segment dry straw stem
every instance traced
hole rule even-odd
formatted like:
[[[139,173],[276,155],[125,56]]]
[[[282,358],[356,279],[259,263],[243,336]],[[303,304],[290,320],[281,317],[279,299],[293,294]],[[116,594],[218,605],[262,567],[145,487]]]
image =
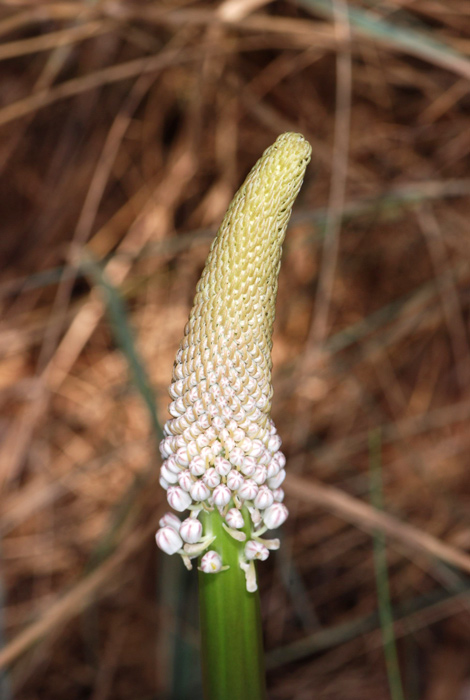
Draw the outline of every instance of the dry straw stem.
[[[154,530],[158,519],[139,531],[135,531],[124,541],[120,543],[119,549],[106,560],[95,570],[73,586],[71,590],[54,603],[48,606],[48,610],[35,622],[28,626],[0,651],[0,668],[8,667],[35,644],[47,636],[56,633],[58,629],[85,610],[91,603],[104,595],[110,582],[116,582],[116,574],[128,559],[139,550]]]
[[[404,523],[392,516],[376,509],[352,497],[338,489],[291,475],[286,483],[285,488],[286,492],[300,499],[326,508],[332,513],[370,532],[377,530],[401,542],[411,549],[440,559],[470,574],[470,556],[463,551],[447,544],[417,528]]]

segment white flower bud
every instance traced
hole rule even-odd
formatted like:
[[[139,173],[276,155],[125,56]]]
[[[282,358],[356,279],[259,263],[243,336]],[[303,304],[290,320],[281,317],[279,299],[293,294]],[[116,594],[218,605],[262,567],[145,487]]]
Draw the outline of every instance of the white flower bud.
[[[170,438],[164,438],[160,444],[160,452],[163,459],[165,459],[171,455],[173,451],[171,448]]]
[[[258,458],[258,462],[260,465],[267,466],[270,462],[272,458],[272,456],[269,450],[265,449],[262,455]]]
[[[159,524],[161,528],[168,526],[174,528],[178,533],[181,523],[180,519],[174,514],[170,512],[168,512],[159,520]]]
[[[214,462],[217,473],[221,476],[227,476],[231,470],[231,466],[230,462],[226,459],[222,457],[217,457]]]
[[[279,472],[281,469],[279,462],[279,461],[274,458],[273,458],[269,464],[267,468],[267,478],[269,479],[276,476]]]
[[[263,443],[258,439],[254,440],[253,439],[252,447],[250,453],[250,455],[254,457],[255,459],[259,458],[263,454],[265,449]]]
[[[191,435],[195,440],[201,432],[197,424],[195,423],[193,423],[190,428],[189,430]]]
[[[236,508],[231,508],[227,513],[225,518],[227,523],[231,528],[238,529],[244,527],[244,520],[240,510]]]
[[[235,442],[232,437],[228,437],[225,441],[225,446],[226,452],[230,452],[229,453],[235,448]]]
[[[206,430],[205,434],[208,439],[210,445],[217,437],[217,433],[213,426],[211,426]]]
[[[223,418],[227,420],[230,420],[234,414],[233,414],[231,410],[228,406],[224,406],[221,411]]]
[[[232,495],[230,488],[223,484],[220,484],[214,489],[213,494],[214,505],[218,508],[222,508],[230,502]]]
[[[215,416],[212,421],[212,425],[216,431],[220,432],[224,429],[225,425],[225,423],[224,419],[219,416]]]
[[[278,452],[274,455],[274,459],[276,459],[277,460],[279,464],[281,469],[283,469],[284,468],[286,464],[286,460],[285,456],[282,452]]]
[[[190,489],[191,498],[195,501],[203,501],[207,499],[210,495],[210,491],[206,485],[201,481],[197,481],[193,483]]]
[[[185,491],[189,491],[193,483],[193,480],[189,471],[190,470],[186,470],[181,472],[180,472],[178,476],[178,482],[180,487]]]
[[[170,486],[167,491],[167,500],[170,506],[175,510],[179,512],[182,512],[188,508],[191,503],[191,499],[190,495],[179,486]]]
[[[282,488],[278,488],[274,490],[273,489],[273,494],[275,502],[283,502],[285,495],[285,494]]]
[[[196,440],[191,440],[188,444],[187,450],[189,455],[190,459],[194,458],[195,456],[199,454],[199,448]]]
[[[283,482],[286,476],[286,473],[284,469],[281,469],[277,475],[269,479],[268,482],[269,487],[273,489],[279,488]]]
[[[205,412],[204,404],[203,403],[201,399],[199,399],[193,404],[193,409],[198,417],[202,416]]]
[[[191,460],[189,465],[189,469],[190,473],[194,476],[202,476],[205,472],[205,461],[202,456],[198,455]]]
[[[260,465],[256,467],[254,474],[252,476],[253,481],[257,484],[260,485],[264,483],[266,481],[267,473],[266,467]]]
[[[182,447],[181,447],[177,450],[176,457],[176,463],[182,467],[187,467],[189,464],[189,459],[188,452],[186,446]]]
[[[243,477],[239,471],[233,468],[229,474],[228,474],[226,483],[228,487],[231,491],[237,491],[241,487],[244,482]]]
[[[209,441],[207,436],[205,435],[207,434],[202,433],[197,437],[196,442],[199,449],[201,449],[209,445]]]
[[[236,443],[240,443],[245,437],[245,433],[242,429],[237,427],[233,432],[233,439],[234,439]]]
[[[178,474],[181,470],[181,468],[176,462],[175,456],[172,454],[164,463],[169,470],[176,474]]]
[[[200,570],[205,573],[210,573],[210,574],[219,572],[222,568],[222,560],[219,554],[213,550],[209,550],[201,559]]]
[[[244,475],[249,477],[253,475],[257,466],[256,460],[252,457],[246,455],[241,466],[241,471]]]
[[[200,453],[200,455],[204,460],[206,462],[211,459],[212,459],[212,452],[211,447],[207,446],[206,446],[204,447],[203,447]]]
[[[190,517],[183,521],[180,528],[179,532],[183,540],[187,543],[193,544],[199,541],[201,537],[203,528],[201,522],[196,518],[192,518]]]
[[[244,551],[246,559],[250,561],[256,559],[264,561],[268,558],[269,554],[269,550],[262,544],[253,540],[250,540],[246,543]]]
[[[175,418],[178,418],[180,414],[176,406],[176,401],[172,401],[174,402],[171,402],[168,408],[169,413]]]
[[[169,483],[161,476],[160,475],[159,482],[160,486],[165,490],[168,490],[169,486]]]
[[[167,526],[158,530],[155,537],[157,545],[160,549],[170,555],[176,553],[182,548],[183,544],[182,540],[180,536],[173,527]]]
[[[215,468],[209,468],[203,476],[203,482],[211,489],[212,489],[219,485],[221,478],[217,472]]]
[[[229,460],[231,464],[237,467],[241,467],[243,463],[245,456],[243,452],[239,447],[235,447],[230,451],[229,456]]]
[[[282,444],[282,440],[278,434],[275,434],[270,437],[268,444],[268,449],[269,449],[271,453],[277,452],[280,448]]]
[[[175,484],[178,480],[178,475],[173,472],[166,466],[166,463],[163,463],[160,470],[160,474],[165,480],[167,482],[170,484]]]
[[[210,427],[210,420],[207,414],[205,413],[204,413],[198,417],[197,423],[200,429],[205,431],[206,430]]]
[[[266,486],[261,486],[255,498],[254,503],[255,507],[263,510],[267,508],[272,505],[274,501],[274,497],[272,491]]]
[[[215,440],[211,446],[210,449],[211,449],[211,453],[214,458],[216,457],[222,452],[223,448],[222,444],[217,440]]]
[[[238,446],[242,449],[245,454],[249,454],[252,448],[252,441],[249,437],[244,437],[240,444]]]
[[[258,492],[258,486],[255,482],[250,479],[247,479],[238,491],[238,495],[240,499],[245,500],[253,500],[256,496]]]
[[[263,520],[265,524],[268,529],[275,529],[280,526],[284,523],[288,516],[288,511],[286,507],[281,503],[276,502],[265,510],[263,516]]]

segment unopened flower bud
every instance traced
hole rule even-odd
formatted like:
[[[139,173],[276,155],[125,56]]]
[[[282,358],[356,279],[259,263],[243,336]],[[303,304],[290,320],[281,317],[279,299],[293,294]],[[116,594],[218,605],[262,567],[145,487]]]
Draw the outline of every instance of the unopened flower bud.
[[[227,476],[227,485],[229,489],[233,491],[237,491],[241,487],[244,482],[243,476],[240,472],[233,468]]]
[[[284,469],[281,469],[277,475],[269,479],[268,482],[269,487],[273,489],[279,488],[283,482],[286,476],[286,473]]]
[[[273,453],[280,449],[282,442],[281,437],[277,434],[270,436],[270,438],[268,444],[268,448],[271,453]]]
[[[173,472],[169,470],[165,463],[163,463],[161,467],[160,472],[161,476],[170,484],[174,484],[177,483],[178,479],[178,475]]]
[[[270,461],[270,462],[267,467],[267,478],[269,479],[276,476],[279,472],[281,469],[279,462],[279,461],[274,458]]]
[[[185,491],[190,491],[191,488],[194,482],[189,470],[184,470],[178,474],[178,482],[181,488]]]
[[[264,523],[268,529],[275,529],[280,526],[284,523],[288,516],[288,511],[286,507],[281,503],[276,502],[266,510],[263,515],[263,519]]]
[[[175,510],[179,512],[182,512],[188,508],[191,503],[191,496],[179,486],[170,486],[167,491],[167,500],[170,506]]]
[[[254,500],[254,505],[259,509],[263,510],[267,508],[272,505],[274,501],[274,497],[272,492],[269,487],[265,486],[261,486]]]
[[[214,462],[217,473],[221,476],[227,476],[231,470],[232,466],[228,460],[222,457],[217,457]]]
[[[189,470],[193,476],[197,477],[203,475],[206,469],[205,465],[205,461],[200,455],[196,455],[198,456],[193,457],[189,465]]]
[[[252,457],[246,455],[241,466],[241,470],[242,474],[249,477],[253,475],[257,466],[257,461]]]
[[[222,508],[226,506],[230,502],[232,495],[230,488],[223,484],[221,484],[214,489],[213,494],[214,505],[218,508]]]
[[[244,526],[244,520],[242,515],[239,509],[235,508],[230,508],[226,515],[225,519],[230,528],[239,529]]]
[[[198,501],[198,502],[206,500],[210,496],[210,491],[208,487],[201,481],[197,481],[193,483],[190,489],[190,493],[191,497],[194,501]]]
[[[259,465],[255,470],[254,474],[252,475],[252,479],[255,483],[259,485],[259,486],[265,482],[267,477],[267,471],[265,466],[263,466]]]
[[[240,499],[245,500],[253,500],[256,496],[258,492],[258,486],[255,482],[250,479],[247,479],[238,491],[238,495]]]
[[[211,489],[213,489],[220,484],[221,477],[217,472],[215,468],[209,468],[202,477],[205,484]]]
[[[190,543],[192,544],[197,542],[200,540],[202,533],[202,525],[200,521],[196,518],[192,518],[190,517],[183,521],[180,527],[179,533],[182,538],[186,543]]]
[[[166,459],[164,463],[169,470],[177,474],[181,471],[181,468],[176,462],[175,456],[173,454],[167,459]]]
[[[159,524],[161,528],[168,526],[171,527],[178,532],[180,527],[181,523],[180,519],[174,514],[170,512],[165,513],[159,521]]]
[[[285,495],[285,494],[282,488],[278,488],[274,490],[273,489],[273,494],[275,502],[283,502]]]
[[[229,460],[231,464],[237,467],[241,467],[243,463],[245,457],[242,449],[238,447],[234,447],[229,454]]]
[[[158,530],[155,537],[157,545],[161,550],[171,555],[179,551],[183,545],[182,539],[176,530],[169,525]]]

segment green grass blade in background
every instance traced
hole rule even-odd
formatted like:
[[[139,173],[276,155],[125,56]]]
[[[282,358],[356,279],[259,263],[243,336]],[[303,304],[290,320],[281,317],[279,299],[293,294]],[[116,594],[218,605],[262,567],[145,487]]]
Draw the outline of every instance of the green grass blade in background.
[[[349,5],[348,10],[348,20],[352,31],[401,51],[443,67],[467,78],[470,78],[470,60],[465,56],[443,42],[434,40],[430,35],[404,26],[400,26],[384,19],[378,15]],[[309,10],[313,10],[328,18],[334,18],[334,3],[329,0],[297,0],[298,4]]]
[[[386,553],[386,542],[385,535],[380,532],[374,532],[374,561],[379,612],[385,658],[389,684],[391,700],[404,700],[394,629]],[[370,462],[370,488],[372,505],[378,509],[383,510],[383,498],[381,452],[381,437],[380,430],[371,431],[369,440]]]
[[[128,319],[127,311],[123,300],[117,289],[111,284],[102,268],[88,258],[82,265],[99,287],[104,297],[106,311],[110,321],[113,334],[117,344],[127,360],[132,374],[133,381],[148,408],[155,437],[159,442],[163,437],[163,432],[157,416],[154,392],[144,366],[136,348],[132,331]]]

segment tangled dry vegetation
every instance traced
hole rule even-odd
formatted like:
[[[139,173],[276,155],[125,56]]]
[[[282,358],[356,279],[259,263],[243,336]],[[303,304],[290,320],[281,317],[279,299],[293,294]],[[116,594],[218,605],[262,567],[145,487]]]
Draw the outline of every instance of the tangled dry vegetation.
[[[0,166],[2,179],[0,257],[2,263],[0,352],[1,444],[1,638],[1,698],[123,700],[199,697],[195,579],[157,551],[152,537],[165,506],[158,480],[158,425],[166,419],[166,390],[175,353],[209,243],[235,190],[259,155],[283,130],[301,131],[312,144],[314,156],[285,244],[274,344],[274,417],[288,457],[287,497],[292,515],[283,531],[284,547],[260,570],[270,698],[278,700],[397,698],[397,672],[387,676],[378,610],[391,612],[406,700],[464,700],[470,694],[470,479],[468,470],[470,401],[469,296],[470,16],[466,0],[385,0],[379,3],[338,0],[230,0],[220,3],[113,0],[106,2],[1,2]]]

